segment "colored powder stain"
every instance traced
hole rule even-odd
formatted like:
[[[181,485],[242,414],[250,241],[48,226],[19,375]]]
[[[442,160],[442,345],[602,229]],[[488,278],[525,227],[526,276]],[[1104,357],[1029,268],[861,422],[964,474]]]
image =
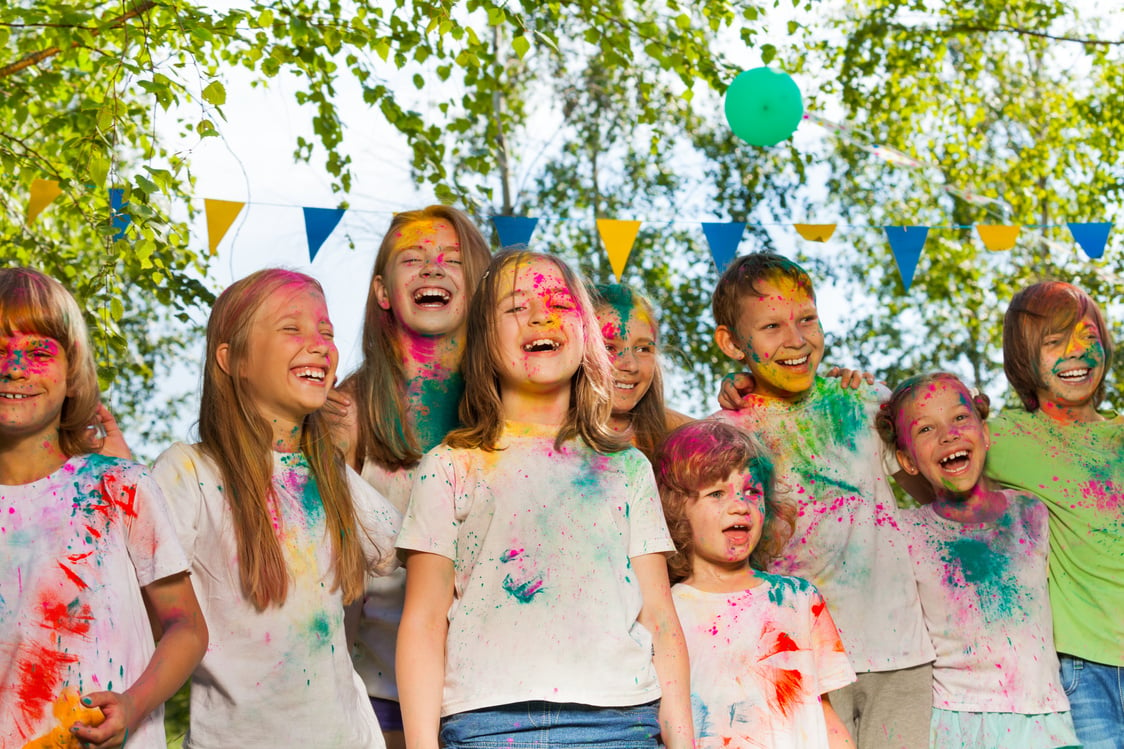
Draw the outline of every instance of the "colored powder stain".
[[[798,670],[786,669],[775,669],[772,681],[775,691],[776,706],[781,714],[790,717],[795,706],[799,704],[803,690],[803,676]]]
[[[770,581],[768,597],[770,602],[776,605],[785,605],[785,597],[791,597],[800,592],[807,590],[810,584],[805,580],[801,578],[783,576],[761,575]]]
[[[787,633],[783,632],[776,632],[776,636],[773,644],[767,647],[758,660],[762,660],[782,652],[795,652],[800,649],[797,645]]]
[[[502,563],[506,563],[518,558],[525,550],[521,548],[519,549],[510,549],[506,551],[501,555],[500,560]]]
[[[503,579],[503,588],[513,597],[521,603],[529,603],[539,593],[543,590],[543,582],[540,578],[535,578],[519,583],[518,584],[510,574]]]
[[[862,496],[862,490],[858,487],[849,483],[815,471],[809,471],[804,473],[807,483],[817,485],[817,495],[822,497],[837,493],[850,497]],[[842,503],[838,503],[833,509],[838,509],[842,508]],[[838,491],[825,492],[825,490],[832,487]]]
[[[80,589],[85,589],[89,587],[81,577],[80,577],[68,567],[60,562],[57,562],[58,566],[75,585]]]
[[[105,716],[99,708],[86,707],[81,703],[79,693],[76,689],[66,688],[52,706],[52,712],[58,723],[49,732],[38,737],[24,745],[23,749],[62,749],[79,745],[70,732],[71,727],[78,722],[95,727],[104,722]]]
[[[870,419],[867,414],[862,390],[842,389],[833,381],[819,381],[814,387],[818,395],[806,416],[799,421],[807,426],[799,431],[805,446],[804,453],[820,455],[830,452],[832,448],[842,447],[851,452],[858,450],[859,438],[870,430]]]
[[[1020,587],[1008,570],[1008,560],[1006,556],[993,550],[986,541],[974,538],[962,538],[945,544],[946,552],[943,561],[950,567],[947,582],[951,589],[960,587],[954,571],[958,569],[965,582],[973,586],[978,597],[979,606],[986,620],[1009,618],[1020,610],[1018,606]]]
[[[309,626],[308,631],[314,641],[319,645],[330,644],[332,631],[331,622],[325,612],[318,612],[313,618]]]
[[[465,388],[464,380],[460,373],[455,372],[442,379],[431,377],[416,378],[409,383],[408,388],[411,404],[410,416],[421,449],[424,453],[441,443],[449,432],[460,426],[458,414],[459,404]]]
[[[76,654],[63,653],[48,649],[38,644],[32,644],[25,649],[26,656],[19,661],[19,684],[17,691],[21,711],[29,723],[35,724],[41,721],[45,714],[47,706],[53,702],[63,682],[63,673],[73,664],[79,662]]]

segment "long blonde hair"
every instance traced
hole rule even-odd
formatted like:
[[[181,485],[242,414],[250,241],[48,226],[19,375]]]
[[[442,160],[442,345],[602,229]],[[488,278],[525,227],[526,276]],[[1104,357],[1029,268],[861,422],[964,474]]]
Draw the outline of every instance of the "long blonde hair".
[[[269,510],[275,500],[272,479],[272,427],[256,408],[246,389],[246,378],[238,375],[246,359],[253,321],[264,301],[290,286],[306,287],[324,294],[318,281],[298,272],[273,268],[258,271],[232,284],[216,300],[207,325],[207,345],[199,423],[202,450],[218,464],[234,526],[240,579],[244,595],[260,610],[285,603],[290,576]],[[300,447],[308,463],[323,506],[328,537],[332,544],[334,577],[333,590],[342,589],[344,602],[351,602],[362,594],[366,565],[358,534],[360,530],[347,481],[343,458],[332,442],[330,432],[320,411],[305,416],[300,435]],[[228,343],[227,372],[219,365],[217,350]]]
[[[398,213],[394,217],[379,248],[370,281],[362,337],[363,362],[342,386],[356,401],[358,436],[356,454],[360,462],[368,459],[391,471],[415,465],[423,453],[417,437],[406,419],[406,375],[403,364],[404,357],[395,334],[398,324],[393,309],[385,309],[379,305],[374,282],[376,277],[383,276],[392,257],[398,235],[408,225],[422,221],[445,220],[453,226],[460,244],[465,286],[464,292],[470,300],[490,258],[488,243],[467,215],[451,206],[432,205],[420,210]]]
[[[445,442],[452,447],[495,450],[504,425],[499,376],[498,302],[503,277],[518,270],[519,266],[543,259],[558,268],[579,309],[583,320],[582,361],[573,377],[568,414],[558,433],[555,444],[559,446],[573,437],[580,437],[593,449],[601,453],[616,452],[629,446],[624,439],[609,428],[608,423],[611,412],[611,368],[589,295],[580,279],[562,260],[551,255],[516,249],[502,252],[493,257],[470,304],[463,369],[466,387],[460,408],[461,428],[450,432]]]
[[[0,333],[10,336],[14,332],[31,333],[55,339],[65,351],[67,362],[67,393],[62,406],[59,428],[59,449],[67,456],[89,453],[99,448],[99,441],[91,428],[96,422],[96,413],[100,400],[99,386],[87,328],[82,312],[73,296],[56,280],[36,270],[22,267],[0,268]]]

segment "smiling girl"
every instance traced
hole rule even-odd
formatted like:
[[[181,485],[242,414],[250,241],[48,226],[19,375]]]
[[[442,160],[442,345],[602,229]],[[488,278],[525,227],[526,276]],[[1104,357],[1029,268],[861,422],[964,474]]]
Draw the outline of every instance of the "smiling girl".
[[[658,734],[672,748],[691,745],[686,656],[670,596],[663,554],[671,549],[648,461],[608,429],[610,373],[605,350],[585,288],[565,264],[550,256],[514,250],[494,257],[470,307],[465,367],[466,393],[461,413],[464,424],[421,462],[398,546],[406,554],[407,595],[398,644],[398,675],[407,743],[419,749],[446,747],[594,746],[627,749],[655,748]]]

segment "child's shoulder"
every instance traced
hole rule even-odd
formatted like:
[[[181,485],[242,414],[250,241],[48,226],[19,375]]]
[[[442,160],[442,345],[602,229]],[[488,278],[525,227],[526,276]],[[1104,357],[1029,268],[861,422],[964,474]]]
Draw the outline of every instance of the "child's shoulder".
[[[817,598],[821,597],[817,587],[810,581],[804,578],[793,576],[776,574],[759,571],[755,574],[763,581],[763,585],[767,586],[769,598],[773,603],[780,604],[790,603],[796,599]]]
[[[73,474],[76,482],[84,479],[83,483],[97,483],[107,480],[114,480],[133,485],[150,475],[148,466],[132,460],[91,453],[73,457],[64,464],[63,470]]]

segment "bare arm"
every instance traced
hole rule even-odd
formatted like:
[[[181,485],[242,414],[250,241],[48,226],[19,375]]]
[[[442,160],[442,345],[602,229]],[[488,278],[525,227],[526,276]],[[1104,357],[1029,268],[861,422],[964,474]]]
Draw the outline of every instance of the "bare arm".
[[[669,749],[684,749],[694,746],[694,732],[690,702],[690,672],[687,650],[681,627],[672,600],[665,559],[662,554],[646,554],[631,559],[644,598],[638,621],[653,635],[654,663],[662,692],[659,717],[663,742]]]
[[[821,698],[828,737],[828,746],[832,749],[851,749],[855,746],[847,729],[831,705],[827,694],[823,694]]]
[[[406,744],[411,749],[437,749],[445,671],[445,656],[448,631],[448,614],[454,595],[454,567],[451,559],[435,554],[420,552],[407,552],[406,598],[397,641],[396,670]]]

